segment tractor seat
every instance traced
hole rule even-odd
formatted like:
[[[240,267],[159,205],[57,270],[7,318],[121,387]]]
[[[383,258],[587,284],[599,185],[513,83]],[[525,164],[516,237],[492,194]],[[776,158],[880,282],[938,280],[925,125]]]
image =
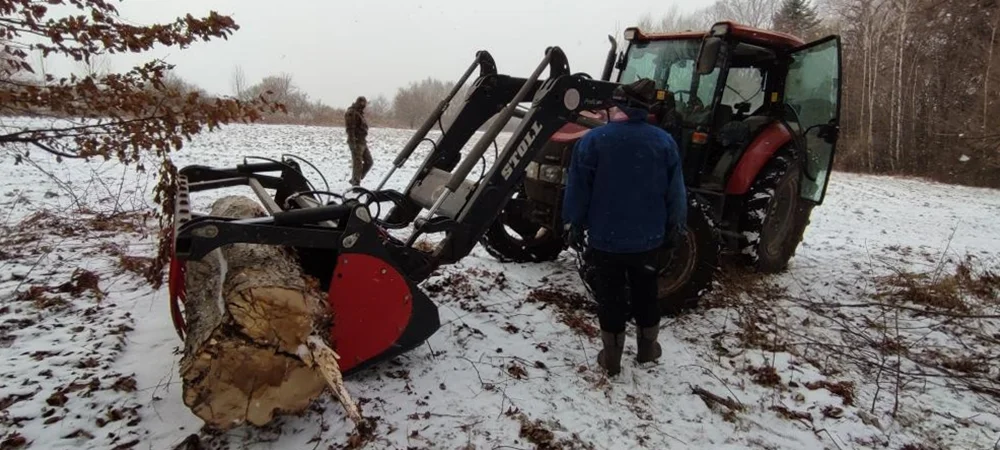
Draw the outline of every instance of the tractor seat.
[[[721,104],[717,106],[712,126],[714,130],[720,130],[728,124],[732,122],[734,115],[733,108],[728,105]]]
[[[725,124],[720,128],[716,139],[718,144],[725,148],[734,147],[741,148],[748,144],[751,134],[751,128],[745,121],[734,121]]]
[[[751,116],[743,120],[743,123],[748,126],[748,131],[751,135],[755,135],[760,129],[773,121],[773,118],[763,115],[754,115],[756,116]]]

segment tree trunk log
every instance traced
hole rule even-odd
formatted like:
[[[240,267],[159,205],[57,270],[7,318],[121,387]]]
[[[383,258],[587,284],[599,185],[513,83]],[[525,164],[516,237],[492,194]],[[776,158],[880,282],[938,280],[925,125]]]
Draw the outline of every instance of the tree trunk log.
[[[188,330],[180,370],[183,382],[183,402],[209,426],[221,431],[247,422],[259,426],[270,422],[275,414],[301,412],[324,391],[329,377],[341,384],[331,386],[354,420],[361,418],[342,383],[336,362],[323,364],[323,371],[314,367],[315,328],[320,328],[318,334],[326,335],[330,321],[326,314],[325,302],[315,282],[304,275],[295,255],[283,247],[242,243],[227,245],[215,250],[200,261],[187,261],[185,315]],[[243,196],[226,196],[213,203],[211,215],[244,218],[265,216],[265,212],[255,201]],[[324,374],[332,370],[336,375]]]

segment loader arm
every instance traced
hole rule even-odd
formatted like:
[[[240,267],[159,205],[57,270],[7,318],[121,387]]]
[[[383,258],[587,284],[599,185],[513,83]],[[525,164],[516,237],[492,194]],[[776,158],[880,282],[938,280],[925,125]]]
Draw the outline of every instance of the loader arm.
[[[444,241],[435,254],[441,263],[453,263],[468,255],[509,200],[526,174],[526,168],[555,133],[567,123],[587,122],[588,118],[578,115],[585,109],[609,107],[611,95],[617,84],[567,74],[548,80],[539,88],[531,107],[524,115],[519,125],[493,165],[458,216],[456,230]]]
[[[583,110],[609,108],[612,92],[619,84],[595,80],[583,75],[571,75],[565,55],[559,47],[548,48],[545,57],[530,77],[523,79],[490,74],[480,78],[454,121],[425,159],[405,192],[399,195],[404,200],[390,213],[388,221],[413,220],[414,231],[406,243],[409,247],[423,234],[446,233],[445,237],[434,250],[424,267],[412,268],[410,275],[416,280],[422,280],[441,265],[454,263],[468,255],[511,197],[524,176],[527,166],[554,133],[567,123],[580,123],[592,128],[593,122],[580,114]],[[499,133],[515,115],[522,120],[481,181],[472,181],[467,178]],[[461,149],[478,128],[498,112],[497,119],[456,167],[455,162]],[[550,78],[539,82],[539,76],[548,67]],[[526,112],[518,107],[521,102],[531,102],[530,108]],[[423,217],[416,217],[421,209],[427,211]]]
[[[392,168],[374,191],[354,187],[345,196],[314,190],[292,159],[220,169],[204,166],[188,166],[179,171],[175,209],[170,284],[171,310],[179,336],[184,337],[184,322],[180,307],[184,300],[185,261],[198,260],[224,245],[243,243],[288,247],[297,256],[304,273],[319,280],[334,318],[329,336],[346,374],[418,347],[441,326],[436,305],[416,286],[442,265],[454,263],[468,255],[514,193],[525,174],[526,167],[555,132],[568,122],[594,126],[580,111],[609,107],[615,83],[594,80],[584,75],[571,75],[564,53],[557,47],[550,47],[533,73],[525,79],[498,74],[490,54],[481,51],[455,87],[440,103],[395,159]],[[198,215],[191,212],[191,193],[243,185],[249,186],[265,208],[266,216],[253,218],[233,218]],[[435,123],[441,126],[441,115],[477,66],[481,72],[453,121],[431,149],[403,192],[382,188],[395,170],[403,166]],[[467,178],[514,115],[523,119],[491,166],[478,181]],[[419,249],[413,244],[424,234],[445,234],[432,251]],[[463,159],[461,151],[482,125],[495,116],[496,120]],[[389,201],[394,205],[385,219],[372,215],[371,204]],[[389,234],[389,230],[412,228],[406,241]],[[322,203],[316,194],[324,194],[341,200]],[[543,70],[548,69],[550,78],[540,81]],[[531,102],[530,108],[521,111],[519,104]],[[361,197],[347,198],[351,191],[360,192]],[[280,171],[280,177],[265,173]]]

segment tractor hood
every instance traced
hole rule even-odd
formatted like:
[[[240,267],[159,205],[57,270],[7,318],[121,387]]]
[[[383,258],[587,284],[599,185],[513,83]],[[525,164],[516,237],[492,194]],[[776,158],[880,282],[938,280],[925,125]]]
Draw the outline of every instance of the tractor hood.
[[[555,142],[564,143],[574,142],[583,136],[592,129],[575,123],[567,123],[554,134],[550,140]],[[628,115],[618,107],[612,107],[607,110],[589,111],[582,111],[579,115],[605,123],[608,123],[608,116],[609,110],[611,115],[611,121],[624,121],[628,120]],[[649,113],[646,120],[650,123],[656,123],[655,115]]]

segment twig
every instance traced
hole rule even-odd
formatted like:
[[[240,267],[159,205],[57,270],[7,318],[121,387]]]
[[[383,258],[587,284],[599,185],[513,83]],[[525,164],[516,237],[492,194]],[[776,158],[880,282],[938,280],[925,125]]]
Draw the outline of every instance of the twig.
[[[836,304],[818,302],[794,297],[788,297],[791,301],[808,305],[808,307],[832,309],[849,308],[873,308],[887,306],[896,309],[904,310],[927,315],[935,315],[961,319],[989,319],[991,320],[1000,319],[1000,314],[975,314],[955,313],[912,307],[904,305],[885,305],[878,303],[867,302],[857,303],[834,303]]]
[[[944,251],[943,251],[934,275],[932,278],[932,283],[936,283],[938,278],[940,274],[943,269],[944,263],[956,232],[958,227],[953,228],[953,229],[948,241]]]
[[[896,418],[899,406],[899,395],[901,387],[901,371],[902,367],[901,360],[901,351],[896,351],[897,360],[896,365],[898,370],[896,372],[896,382],[894,396],[894,404],[892,413],[892,417]],[[899,313],[898,309],[895,313],[895,317],[896,345],[901,345],[900,341],[899,320]]]
[[[16,209],[17,205],[24,196],[24,190],[18,190],[18,194],[14,201],[12,202],[4,221],[2,227],[6,228],[8,226],[11,216]]]
[[[826,428],[818,430],[814,430],[814,433],[818,435],[821,432],[825,432],[831,440],[837,447],[838,449],[842,450],[842,448],[834,437]]]
[[[58,177],[42,168],[33,160],[29,157],[23,155],[22,160],[28,163],[37,170],[46,176],[54,182],[71,197],[78,210],[83,208],[81,201],[72,188]]]
[[[691,388],[693,393],[700,396],[706,404],[710,405],[714,403],[720,404],[735,412],[742,411],[743,409],[743,405],[737,401],[727,398],[723,398],[704,389],[698,386],[692,386]]]
[[[303,358],[305,364],[318,368],[332,389],[334,394],[343,406],[349,418],[357,425],[363,424],[363,419],[355,403],[344,385],[342,376],[337,361],[340,357],[317,336],[310,336],[306,343],[310,355]]]
[[[477,375],[477,377],[482,386],[486,384],[483,380],[477,366],[476,365],[473,361],[464,356],[459,356],[459,358],[465,360],[470,363],[474,369]]]
[[[739,399],[737,395],[728,387],[728,384],[707,368],[702,366],[696,365],[690,365],[686,366],[682,366],[682,368],[687,367],[696,367],[709,374],[723,385],[742,407],[743,403]]]

